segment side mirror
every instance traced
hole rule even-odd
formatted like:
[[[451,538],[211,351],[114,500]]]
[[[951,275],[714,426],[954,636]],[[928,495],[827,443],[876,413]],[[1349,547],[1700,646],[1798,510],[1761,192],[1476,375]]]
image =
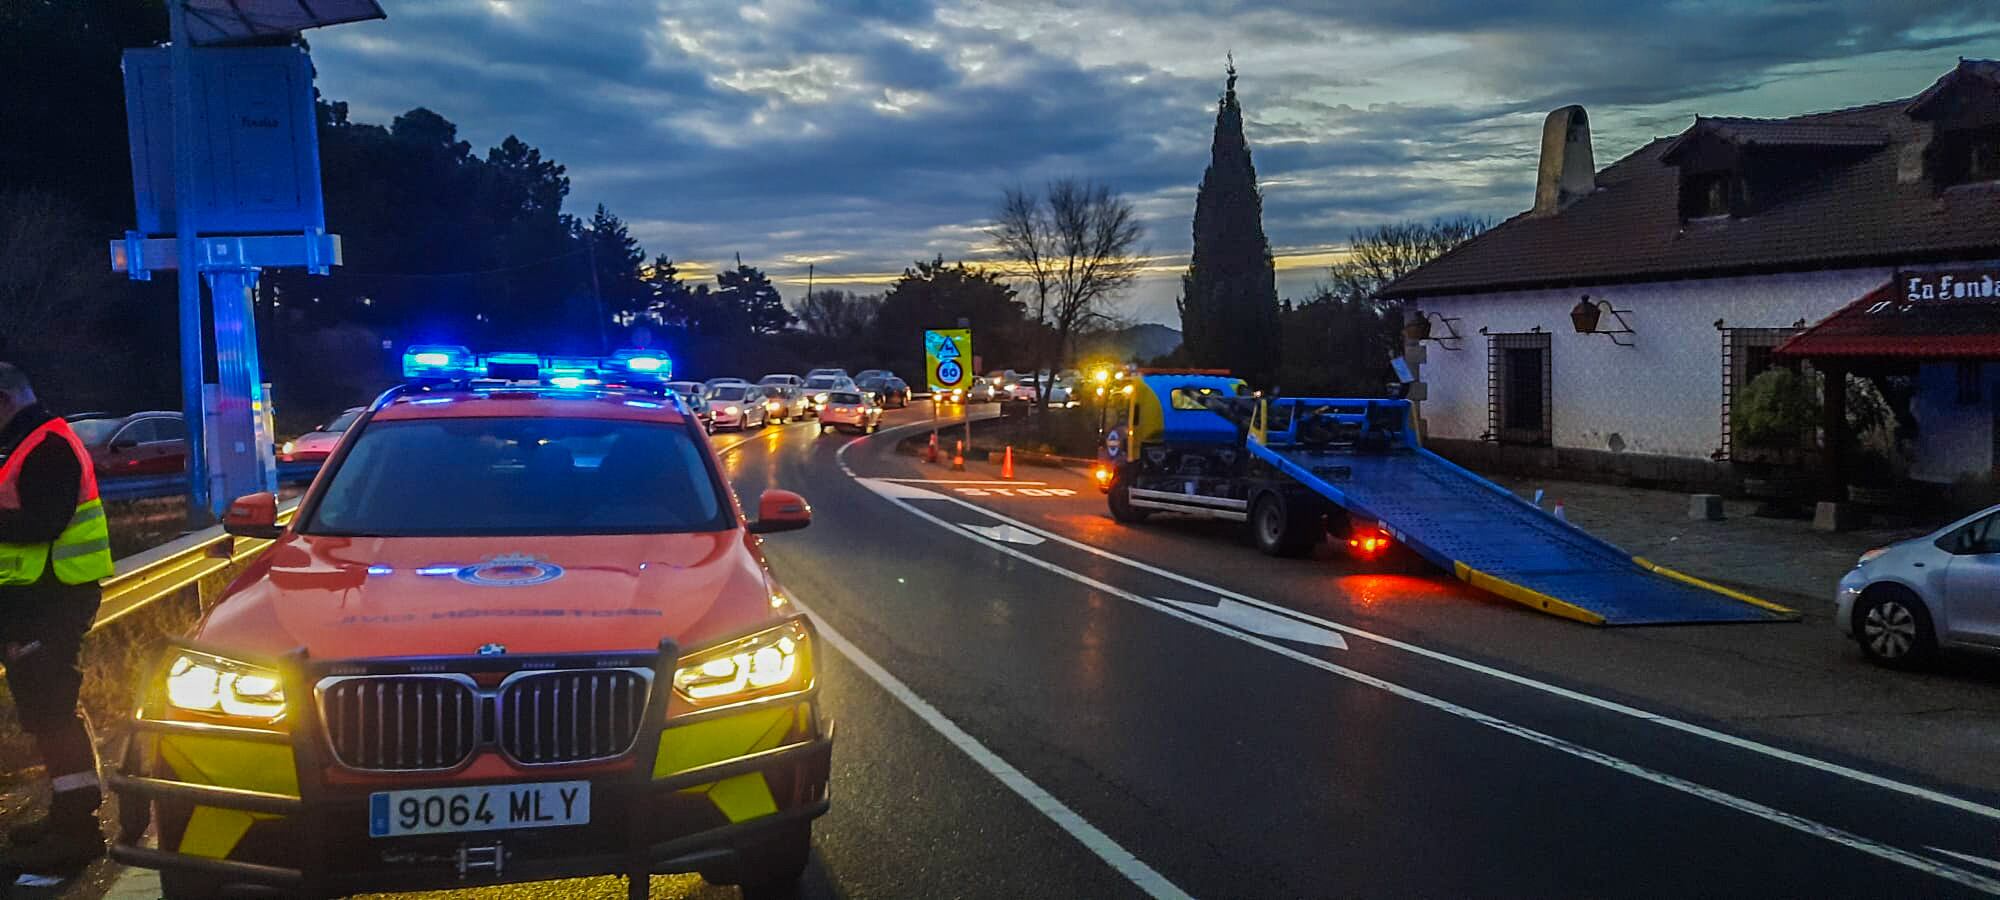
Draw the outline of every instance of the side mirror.
[[[752,534],[764,534],[803,529],[812,523],[811,506],[799,495],[790,491],[772,489],[760,493],[758,504],[758,518],[747,525]]]
[[[322,432],[326,430],[326,426],[324,424],[320,424],[315,426],[313,430],[316,432]]]
[[[223,524],[225,532],[234,536],[269,540],[279,537],[283,531],[277,523],[277,498],[272,492],[260,492],[237,498],[226,511]]]

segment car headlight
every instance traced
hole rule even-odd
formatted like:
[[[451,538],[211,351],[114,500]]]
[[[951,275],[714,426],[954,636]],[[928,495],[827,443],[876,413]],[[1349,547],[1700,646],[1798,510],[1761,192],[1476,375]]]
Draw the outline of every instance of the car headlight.
[[[281,448],[281,453],[287,455],[294,453],[296,445],[294,441],[289,441],[284,442]]]
[[[713,706],[802,689],[812,683],[811,634],[802,619],[793,619],[778,627],[682,657],[673,677],[675,690],[695,705]]]
[[[284,715],[285,703],[279,673],[268,668],[192,651],[180,651],[167,668],[165,694],[168,704],[176,709],[191,712],[251,719],[266,723],[275,721]]]
[[[829,393],[820,393],[814,396],[815,403],[824,404],[828,401]]]

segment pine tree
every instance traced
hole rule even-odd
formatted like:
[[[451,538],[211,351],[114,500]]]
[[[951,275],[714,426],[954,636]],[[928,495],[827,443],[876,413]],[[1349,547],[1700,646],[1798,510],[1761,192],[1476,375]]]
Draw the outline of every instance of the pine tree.
[[[1235,90],[1237,75],[1232,61],[1227,70],[1227,87],[1219,102],[1210,161],[1198,192],[1193,227],[1193,253],[1180,300],[1185,358],[1195,366],[1226,368],[1256,385],[1269,387],[1279,363],[1278,303],[1273,261],[1261,221],[1261,201],[1249,147],[1243,133],[1242,113]]]

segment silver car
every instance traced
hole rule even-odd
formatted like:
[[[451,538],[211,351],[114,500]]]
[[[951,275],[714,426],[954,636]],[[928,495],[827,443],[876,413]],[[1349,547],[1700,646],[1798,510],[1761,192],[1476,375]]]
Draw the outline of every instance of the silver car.
[[[884,410],[870,394],[856,390],[832,390],[819,412],[819,433],[823,435],[833,428],[872,435],[877,429]]]
[[[2000,505],[1955,522],[1932,534],[1868,551],[1840,582],[1836,599],[1836,620],[1843,633],[1856,639],[1869,659],[1890,666],[1914,666],[1934,655],[1940,647],[2000,651]]]
[[[712,388],[707,395],[714,430],[718,431],[726,429],[747,430],[752,427],[761,428],[768,424],[768,413],[764,388],[754,385],[725,383]]]

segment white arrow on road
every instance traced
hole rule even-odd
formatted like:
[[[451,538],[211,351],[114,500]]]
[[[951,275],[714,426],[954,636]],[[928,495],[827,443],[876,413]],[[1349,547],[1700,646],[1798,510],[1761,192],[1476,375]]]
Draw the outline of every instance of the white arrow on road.
[[[1009,524],[986,526],[962,524],[965,529],[979,535],[998,541],[1029,546],[1037,545],[1046,542],[1043,537]]]
[[[1225,598],[1220,598],[1217,606],[1158,597],[1158,599],[1176,608],[1264,637],[1330,648],[1347,649],[1347,644],[1340,634],[1333,630]]]

